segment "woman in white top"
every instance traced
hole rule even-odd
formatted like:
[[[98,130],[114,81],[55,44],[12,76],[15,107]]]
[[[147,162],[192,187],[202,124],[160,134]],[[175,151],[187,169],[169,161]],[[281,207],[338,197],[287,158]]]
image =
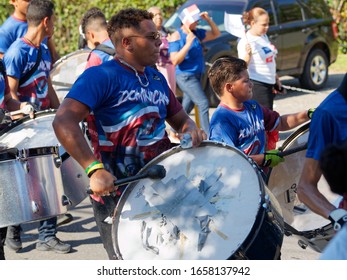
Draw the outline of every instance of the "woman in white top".
[[[253,88],[253,99],[262,105],[270,109],[273,109],[273,105],[274,95],[279,92],[275,88],[275,84],[277,89],[281,89],[282,87],[281,83],[276,74],[276,61],[277,49],[269,40],[266,34],[269,27],[269,15],[264,9],[257,7],[243,14],[243,18],[245,25],[249,26],[249,30],[247,32],[245,37],[240,39],[237,46],[239,58],[245,60],[248,65],[248,69],[250,77],[254,85]]]

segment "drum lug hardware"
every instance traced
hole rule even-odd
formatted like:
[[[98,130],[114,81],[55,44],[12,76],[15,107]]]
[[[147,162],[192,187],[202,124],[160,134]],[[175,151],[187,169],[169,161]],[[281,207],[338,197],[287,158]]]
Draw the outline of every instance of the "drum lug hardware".
[[[72,203],[70,199],[64,194],[62,196],[62,201],[61,199],[62,203],[63,206],[72,205]]]
[[[308,245],[307,243],[302,240],[298,240],[298,244],[302,249],[306,249]]]
[[[35,213],[39,212],[39,208],[38,204],[34,201],[32,201],[31,204],[32,212]]]
[[[61,157],[57,157],[54,159],[54,163],[57,168],[60,168],[62,164],[62,162]]]
[[[30,164],[27,162],[29,161],[23,160],[23,164],[22,162],[23,166],[23,168],[25,172],[25,173],[29,173],[30,169]]]
[[[271,203],[270,201],[270,197],[266,194],[264,197],[265,202],[262,204],[262,207],[265,209],[269,210],[269,207]]]

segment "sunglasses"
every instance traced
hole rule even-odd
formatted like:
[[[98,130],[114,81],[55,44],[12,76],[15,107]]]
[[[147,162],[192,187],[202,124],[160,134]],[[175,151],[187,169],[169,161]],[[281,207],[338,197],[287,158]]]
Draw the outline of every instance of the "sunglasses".
[[[149,39],[150,40],[156,40],[161,39],[162,36],[160,32],[154,32],[150,35],[146,35],[144,36],[136,35],[128,36],[128,38],[134,37],[145,38]]]

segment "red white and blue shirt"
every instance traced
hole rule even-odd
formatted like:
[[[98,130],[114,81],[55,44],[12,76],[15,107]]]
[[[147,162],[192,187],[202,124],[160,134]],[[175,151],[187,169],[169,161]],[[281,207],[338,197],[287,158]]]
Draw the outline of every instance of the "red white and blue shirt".
[[[251,100],[244,102],[243,110],[234,110],[230,108],[222,103],[218,106],[211,118],[209,139],[212,140],[225,143],[242,151],[248,155],[264,154],[266,147],[266,131],[273,131],[277,126],[279,122],[279,115],[278,113],[260,105],[256,101]]]
[[[19,86],[17,94],[20,101],[23,102],[29,102],[36,105],[39,109],[46,109],[50,108],[50,101],[48,97],[48,80],[52,66],[50,52],[45,44],[41,43],[40,48],[42,53],[40,62],[38,67],[28,80]],[[13,43],[4,55],[4,60],[6,67],[7,75],[19,80],[28,72],[33,68],[37,60],[39,48],[36,47],[27,42],[23,38],[19,38]]]
[[[66,97],[74,99],[88,106],[94,118],[89,118],[88,126],[94,153],[117,178],[135,175],[146,163],[171,147],[171,143],[166,132],[165,119],[173,116],[183,108],[169,88],[164,76],[153,68],[147,66],[144,73],[138,73],[143,84],[150,83],[147,87],[141,85],[133,70],[125,66],[116,60],[111,60],[85,70],[77,80]]]

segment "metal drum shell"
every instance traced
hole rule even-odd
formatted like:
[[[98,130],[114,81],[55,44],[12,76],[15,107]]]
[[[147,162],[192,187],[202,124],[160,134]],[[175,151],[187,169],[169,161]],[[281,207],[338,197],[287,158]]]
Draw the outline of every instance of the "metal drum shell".
[[[57,110],[51,109],[46,110],[35,113],[35,119],[32,119],[28,116],[13,122],[0,132],[0,143],[4,144],[9,147],[16,147],[19,149],[36,147],[41,145],[52,146],[59,145],[59,154],[62,159],[62,164],[61,168],[62,180],[65,195],[71,202],[67,209],[72,209],[87,197],[86,189],[89,187],[89,179],[84,170],[77,161],[73,159],[70,155],[66,153],[64,149],[60,144],[55,135],[52,124],[56,111]],[[27,130],[28,134],[25,134],[25,130]]]
[[[41,153],[42,150],[32,149],[26,150],[15,159],[1,160],[0,165],[0,227],[37,221],[63,214],[67,212],[67,207],[63,205],[64,193],[62,182],[60,167],[60,160],[57,147],[43,147],[45,152]],[[36,154],[31,157],[30,153]],[[29,154],[28,158],[25,154]]]

